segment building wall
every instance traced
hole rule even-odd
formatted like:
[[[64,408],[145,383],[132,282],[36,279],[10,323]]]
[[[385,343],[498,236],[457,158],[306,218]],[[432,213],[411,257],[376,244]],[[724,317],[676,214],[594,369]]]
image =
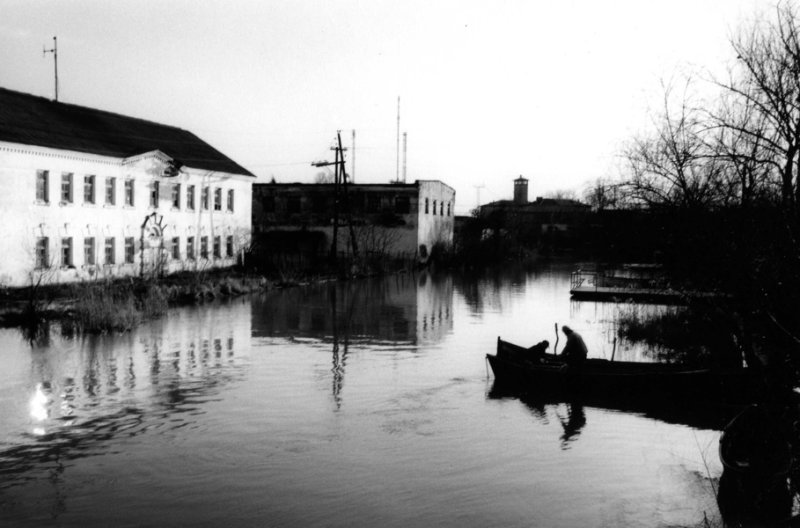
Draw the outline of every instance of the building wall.
[[[420,244],[426,244],[426,252],[438,241],[448,244],[452,243],[454,204],[455,193],[451,188],[437,181],[421,181],[414,184],[358,184],[347,186],[354,233],[361,253],[375,252],[413,259],[419,256]],[[254,188],[253,224],[256,232],[318,232],[324,234],[326,251],[330,247],[333,239],[333,204],[334,188],[332,184],[256,184]],[[343,203],[340,210],[337,246],[340,253],[349,251],[350,227]],[[433,214],[433,201],[437,202],[437,212]],[[428,212],[424,211],[426,198],[428,202]],[[263,248],[268,250],[278,251],[282,248]]]
[[[440,181],[429,180],[417,181],[419,188],[419,199],[421,206],[418,213],[418,249],[421,258],[425,258],[423,251],[430,253],[431,249],[438,243],[448,246],[452,245],[454,224],[455,190]]]
[[[0,239],[0,286],[24,286],[40,280],[44,282],[71,282],[106,277],[136,275],[142,270],[142,256],[145,260],[145,271],[152,272],[159,266],[165,272],[233,265],[250,240],[252,177],[205,171],[184,167],[176,177],[161,177],[166,157],[156,152],[125,160],[95,155],[0,142],[0,223],[3,235]],[[72,173],[72,203],[61,200],[62,173]],[[37,171],[48,171],[46,200],[37,199]],[[88,175],[94,175],[94,204],[84,200],[84,177]],[[37,267],[37,241],[47,241],[47,267]],[[114,203],[106,203],[106,178],[114,178]],[[94,264],[86,262],[85,241],[94,238]],[[71,263],[62,262],[63,241],[71,239]],[[187,206],[187,188],[190,184],[195,186],[195,208],[191,211]],[[125,204],[126,180],[133,181],[133,205]],[[172,186],[180,184],[179,207],[172,206]],[[126,239],[133,239],[133,262],[126,262]],[[208,210],[201,206],[202,187],[210,187]],[[151,206],[151,192],[154,181],[159,183],[157,207]],[[201,237],[207,237],[208,254],[206,259],[200,255]],[[194,237],[194,260],[187,253],[187,237]],[[221,210],[214,209],[214,192],[221,189]],[[171,242],[178,238],[179,256],[172,259]],[[220,257],[214,258],[214,237],[219,237]],[[228,190],[233,191],[233,211],[227,209]],[[148,229],[143,243],[143,225],[148,217]],[[153,226],[159,222],[162,229],[160,238]],[[114,241],[107,254],[106,239]],[[228,255],[228,240],[232,243],[232,255]]]

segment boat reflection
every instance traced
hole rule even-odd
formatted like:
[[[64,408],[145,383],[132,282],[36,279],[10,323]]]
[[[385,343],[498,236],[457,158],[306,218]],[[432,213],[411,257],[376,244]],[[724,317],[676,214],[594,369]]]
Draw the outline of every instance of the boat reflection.
[[[721,430],[730,419],[742,410],[742,406],[712,402],[694,402],[690,403],[673,401],[640,399],[636,401],[626,401],[603,397],[575,397],[567,399],[520,390],[509,386],[494,382],[487,395],[488,399],[516,399],[523,403],[538,421],[549,421],[549,413],[555,414],[565,431],[561,437],[563,449],[579,438],[580,433],[587,424],[585,408],[598,408],[616,412],[630,413],[667,423],[685,425],[696,429]]]

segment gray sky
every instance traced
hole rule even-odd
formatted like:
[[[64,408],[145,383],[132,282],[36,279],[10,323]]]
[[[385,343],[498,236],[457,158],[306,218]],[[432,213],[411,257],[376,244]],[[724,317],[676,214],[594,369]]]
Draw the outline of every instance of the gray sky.
[[[511,197],[514,177],[530,178],[530,198],[561,189],[582,190],[591,180],[618,174],[618,152],[626,139],[649,124],[647,109],[659,105],[660,82],[691,69],[719,68],[731,58],[727,38],[738,25],[773,3],[757,0],[573,1],[501,0],[263,0],[259,1],[153,0],[0,0],[0,87],[53,97],[53,54],[43,57],[42,49],[58,36],[59,99],[189,129],[264,180],[311,182],[318,171],[310,162],[333,157],[329,148],[340,129],[348,147],[356,130],[356,182],[387,182],[397,171],[397,96],[401,96],[401,132],[407,132],[407,180],[439,179],[457,189],[457,214],[467,213],[476,203],[479,185],[481,203]]]

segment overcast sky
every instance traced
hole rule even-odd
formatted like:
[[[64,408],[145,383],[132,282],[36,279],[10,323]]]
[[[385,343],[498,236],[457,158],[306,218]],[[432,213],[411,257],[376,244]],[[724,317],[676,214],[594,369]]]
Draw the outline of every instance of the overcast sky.
[[[338,129],[349,148],[355,130],[355,181],[385,183],[397,175],[397,100],[400,96],[400,130],[407,133],[406,180],[438,179],[457,189],[457,214],[466,213],[477,204],[512,197],[513,180],[521,175],[530,180],[530,198],[564,189],[579,191],[596,178],[617,175],[619,150],[627,138],[648,125],[648,108],[658,106],[660,82],[688,70],[718,69],[731,58],[727,39],[740,23],[773,5],[765,0],[572,1],[502,0],[287,0],[283,1],[127,0],[0,0],[0,87],[53,97],[53,59],[41,53],[58,36],[59,100],[187,128],[256,174],[260,181],[311,182],[319,171],[310,162],[334,157],[330,149]],[[401,138],[400,175],[403,165]]]

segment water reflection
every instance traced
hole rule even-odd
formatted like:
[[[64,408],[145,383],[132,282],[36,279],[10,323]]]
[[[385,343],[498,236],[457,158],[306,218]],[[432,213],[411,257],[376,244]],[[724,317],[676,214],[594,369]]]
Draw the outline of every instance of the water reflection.
[[[249,305],[232,305],[226,310],[203,309],[178,311],[165,318],[143,326],[131,333],[113,336],[64,336],[55,324],[46,338],[31,340],[25,335],[15,338],[16,329],[0,331],[0,348],[4,348],[7,369],[23,373],[27,362],[27,386],[18,383],[17,390],[28,394],[24,398],[19,395],[12,400],[27,407],[24,413],[16,410],[0,397],[0,414],[5,428],[0,446],[0,490],[19,485],[35,477],[37,467],[43,469],[54,484],[59,482],[70,461],[109,450],[112,438],[137,436],[154,427],[167,430],[183,427],[191,420],[184,415],[203,413],[203,404],[213,399],[225,385],[242,378],[244,361],[249,345]],[[65,500],[63,494],[56,493],[58,503]]]
[[[538,422],[548,424],[552,415],[562,424],[563,434],[560,438],[562,450],[568,448],[570,444],[578,440],[581,432],[587,425],[585,408],[590,407],[638,415],[667,423],[684,425],[697,429],[720,430],[740,411],[742,407],[706,402],[690,404],[660,400],[642,400],[612,399],[603,397],[559,399],[543,396],[531,391],[523,391],[494,382],[487,395],[488,400],[497,400],[517,399],[527,407],[532,417]]]
[[[453,328],[452,312],[453,280],[451,276],[435,276],[426,271],[418,274],[403,274],[384,279],[369,279],[350,282],[339,282],[275,291],[254,299],[252,303],[252,334],[257,337],[312,338],[326,340],[345,339],[362,343],[377,343],[388,342],[411,345],[435,343],[441,341]]]

